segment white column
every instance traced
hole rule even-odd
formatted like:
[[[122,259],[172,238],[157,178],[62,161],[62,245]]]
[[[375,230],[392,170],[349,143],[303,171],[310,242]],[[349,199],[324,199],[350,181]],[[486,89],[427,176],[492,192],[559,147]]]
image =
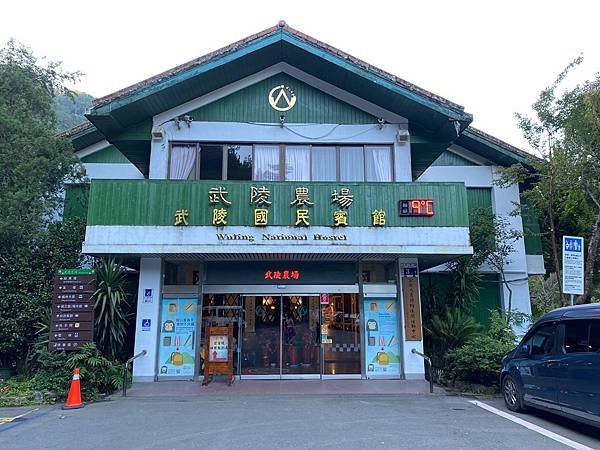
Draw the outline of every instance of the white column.
[[[135,340],[135,355],[146,349],[147,354],[135,360],[133,364],[133,381],[154,381],[156,372],[157,343],[159,328],[159,311],[162,283],[162,258],[149,258],[141,257],[140,262],[140,267]],[[151,289],[151,298],[148,294],[147,289]]]
[[[531,314],[530,296],[528,282],[527,258],[525,251],[524,239],[522,238],[514,243],[514,252],[509,257],[504,267],[505,275],[512,291],[512,310],[521,312],[525,314]],[[510,229],[523,233],[523,224],[521,215],[511,215],[520,203],[519,189],[517,183],[507,187],[492,186],[492,200],[495,214],[507,220]],[[509,292],[506,285],[502,283],[501,295],[504,311],[508,310]],[[518,333],[525,331],[520,328],[514,329]],[[495,169],[494,171],[494,180],[498,177]]]
[[[402,258],[400,261],[400,272],[399,276],[404,274],[404,268],[415,268],[418,282],[416,292],[418,298],[419,312],[419,322],[421,322],[421,341],[407,341],[407,336],[404,309],[407,306],[403,299],[405,294],[401,288],[400,299],[402,306],[402,313],[400,319],[403,338],[403,359],[405,379],[410,380],[425,380],[424,359],[419,355],[412,353],[412,349],[416,349],[420,353],[424,352],[420,292],[420,281],[418,275],[418,260],[415,258]],[[402,278],[400,284],[402,286]]]
[[[394,149],[394,163],[395,181],[400,182],[412,182],[412,172],[410,135],[408,133],[408,125],[404,124],[398,126],[398,133],[394,142],[393,151]],[[401,134],[405,142],[399,142],[399,137]]]

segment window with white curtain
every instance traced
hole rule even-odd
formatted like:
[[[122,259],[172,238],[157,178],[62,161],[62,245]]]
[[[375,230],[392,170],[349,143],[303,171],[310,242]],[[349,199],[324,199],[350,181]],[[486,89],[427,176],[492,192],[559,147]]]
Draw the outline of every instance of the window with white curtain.
[[[339,151],[340,181],[364,181],[364,150],[362,146],[354,147],[346,146],[348,147],[340,147]]]
[[[286,146],[285,151],[285,181],[310,181],[310,146]]]
[[[259,181],[280,181],[279,168],[279,145],[255,145],[255,151],[254,168],[253,172],[254,174],[253,179]]]
[[[171,149],[171,155],[169,171],[169,179],[183,180],[192,179],[195,177],[195,169],[197,153],[197,146],[194,144],[187,144],[183,145],[173,145]]]
[[[168,170],[170,179],[181,180],[206,179],[215,180],[219,179],[269,181],[329,181],[352,182],[392,182],[394,173],[392,147],[388,145],[318,145],[242,144],[208,144],[198,143],[172,143]]]
[[[337,151],[336,147],[312,147],[311,161],[312,171],[312,181],[336,181],[337,177],[336,171],[337,163],[337,157],[336,155]]]
[[[366,181],[387,182],[392,181],[392,171],[391,150],[389,146],[381,147],[367,146],[365,149],[366,171]]]

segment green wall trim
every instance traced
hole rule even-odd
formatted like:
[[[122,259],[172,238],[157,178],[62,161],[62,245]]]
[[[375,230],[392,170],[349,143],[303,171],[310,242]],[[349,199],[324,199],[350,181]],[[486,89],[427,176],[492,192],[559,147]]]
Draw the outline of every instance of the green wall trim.
[[[467,194],[469,213],[471,213],[479,209],[485,209],[492,213],[492,197],[491,188],[466,188]]]
[[[227,225],[238,226],[252,226],[254,222],[254,206],[250,205],[250,188],[265,186],[270,190],[269,225],[294,227],[297,207],[289,205],[295,199],[295,188],[307,186],[313,206],[308,207],[311,226],[333,226],[333,212],[340,208],[331,203],[332,191],[347,187],[355,198],[348,211],[348,226],[369,227],[372,223],[371,211],[377,209],[386,211],[386,227],[468,227],[468,222],[466,190],[463,183],[442,182],[438,183],[357,183],[216,181],[134,180],[92,180],[87,225],[138,225],[147,226],[156,225],[169,226],[174,224],[175,211],[187,208],[189,214],[187,218],[189,225],[212,225],[213,209],[223,207],[221,203],[215,206],[208,203],[209,189],[221,186],[228,191],[227,199],[233,203],[225,207],[228,211]],[[435,215],[431,217],[398,217],[398,200],[424,198],[435,200]]]
[[[462,157],[450,151],[446,150],[432,163],[432,166],[476,166],[479,165]]]
[[[498,274],[480,274],[481,279],[478,296],[471,308],[470,315],[485,328],[489,328],[491,310],[500,310],[501,306],[500,291],[500,286],[498,282]],[[420,285],[422,301],[427,301],[428,296],[434,294],[440,298],[444,298],[449,294],[449,290],[451,286],[451,276],[447,273],[420,273]]]
[[[86,156],[81,158],[82,163],[111,163],[126,164],[130,164],[130,162],[117,148],[112,145]]]
[[[286,123],[377,124],[377,118],[361,110],[315,88],[285,73],[280,73],[202,107],[188,112],[196,121],[249,122],[272,123],[279,123],[281,113],[271,107],[268,100],[268,96],[271,89],[282,84],[293,90],[297,99],[295,106],[290,110],[284,113]]]
[[[523,225],[525,252],[528,255],[543,255],[540,226],[539,227],[538,213],[532,206],[528,205],[526,198],[521,195],[521,214]]]

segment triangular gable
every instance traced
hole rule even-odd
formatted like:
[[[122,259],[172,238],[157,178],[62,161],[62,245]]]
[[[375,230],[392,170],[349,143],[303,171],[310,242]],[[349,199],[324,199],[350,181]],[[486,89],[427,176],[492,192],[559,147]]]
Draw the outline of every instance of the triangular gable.
[[[476,166],[479,165],[453,152],[446,150],[433,162],[432,166]]]
[[[280,73],[213,102],[200,108],[187,112],[196,121],[248,122],[267,123],[279,123],[281,114],[285,114],[285,123],[374,124],[378,121],[374,116],[289,75],[284,73]],[[284,112],[276,111],[269,103],[269,94],[273,89],[278,92],[277,87],[282,85],[289,89],[285,91],[290,97],[295,95],[295,103],[293,108]],[[272,98],[279,99],[280,106],[284,106],[285,99],[274,94]]]

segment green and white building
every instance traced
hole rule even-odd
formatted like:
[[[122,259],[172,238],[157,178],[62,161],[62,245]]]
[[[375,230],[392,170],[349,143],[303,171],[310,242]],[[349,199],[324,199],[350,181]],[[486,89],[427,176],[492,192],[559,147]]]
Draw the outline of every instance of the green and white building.
[[[203,327],[216,324],[233,326],[235,374],[243,378],[424,378],[423,359],[411,350],[423,351],[420,294],[425,285],[444,285],[446,263],[473,251],[469,235],[469,209],[484,206],[509,219],[512,229],[525,232],[505,270],[513,292],[513,308],[530,313],[528,275],[545,273],[535,222],[509,214],[520,201],[518,185],[502,188],[494,185],[498,168],[527,160],[523,152],[470,126],[473,117],[464,108],[280,23],[276,26],[95,101],[84,124],[65,133],[70,138],[92,182],[68,189],[66,214],[73,214],[81,200],[87,206],[87,226],[83,252],[96,256],[114,255],[139,262],[135,352],[148,351],[133,364],[135,381],[197,377],[202,371],[202,358],[222,352],[222,343],[205,350]],[[485,321],[489,309],[506,307],[507,291],[494,272],[487,271],[475,316]]]

